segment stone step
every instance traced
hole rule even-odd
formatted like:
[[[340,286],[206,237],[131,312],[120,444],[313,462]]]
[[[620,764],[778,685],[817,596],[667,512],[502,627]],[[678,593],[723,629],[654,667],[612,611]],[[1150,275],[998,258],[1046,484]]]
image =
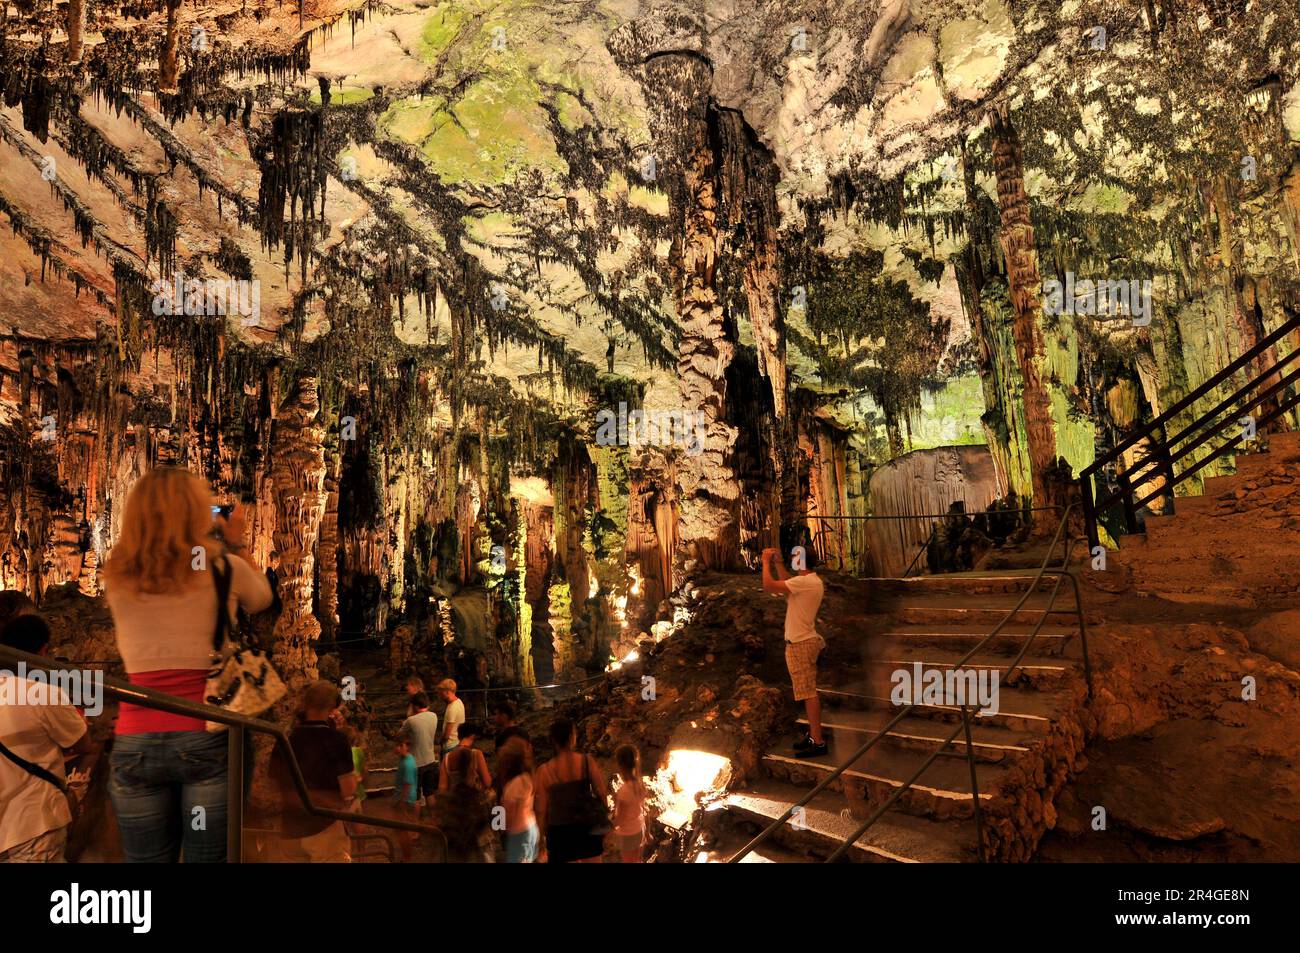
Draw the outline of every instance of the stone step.
[[[1266,475],[1287,461],[1288,454],[1281,452],[1270,452],[1240,454],[1235,458],[1236,470],[1237,475],[1246,479],[1254,479]],[[1300,452],[1296,452],[1295,456],[1300,456]]]
[[[893,626],[872,640],[883,652],[891,645],[926,646],[967,651],[984,641],[997,623],[987,628],[981,626],[939,625]],[[1032,634],[1033,626],[1025,623],[1009,623],[980,650],[982,655],[1009,655],[1017,652],[1028,642],[1036,654],[1054,656],[1060,655],[1068,644],[1078,633],[1077,627],[1069,629],[1058,626],[1045,625],[1036,635]]]
[[[998,713],[990,715],[979,715],[977,722],[1019,731],[1043,734],[1049,731],[1052,722],[1066,704],[1066,693],[1037,691],[1019,686],[1000,685],[998,691]],[[818,692],[828,709],[835,706],[860,709],[881,709],[898,713],[890,697],[892,686],[874,684],[861,677],[832,686],[819,686]],[[947,704],[917,704],[910,715],[952,724],[960,720],[960,708]]]
[[[1213,476],[1203,480],[1203,496],[1210,499],[1216,499],[1225,494],[1235,493],[1246,482],[1246,478],[1239,474],[1231,474],[1231,475]]]
[[[887,611],[896,623],[907,625],[928,624],[953,625],[966,625],[983,628],[986,632],[1006,618],[1015,605],[1014,600],[1004,604],[980,603],[970,600],[965,605],[958,601],[933,601],[895,607]],[[1047,609],[1046,600],[1031,601],[1011,615],[1010,623],[1035,625],[1046,612],[1049,617],[1047,625],[1071,624],[1076,618],[1073,594],[1065,588],[1062,595],[1051,609]],[[1099,624],[1102,616],[1094,611],[1088,611],[1085,604],[1085,619],[1090,624]]]
[[[1265,436],[1269,455],[1288,458],[1293,461],[1300,461],[1300,431],[1290,431],[1278,433],[1272,433]]]
[[[1154,517],[1148,515],[1148,519],[1192,518],[1213,513],[1217,505],[1217,501],[1214,497],[1200,496],[1182,496],[1175,499],[1173,513]]]
[[[1188,516],[1148,517],[1146,521],[1146,536],[1152,546],[1164,549],[1171,547],[1182,548],[1189,545],[1195,546],[1212,524],[1208,522],[1217,519],[1212,510],[1196,515]],[[1217,500],[1208,500],[1211,507],[1217,505]]]
[[[822,726],[827,736],[842,736],[851,745],[860,745],[880,734],[896,715],[895,710],[836,707],[823,712]],[[1042,736],[1032,732],[1017,731],[985,723],[987,719],[979,718],[972,725],[972,749],[977,760],[992,763],[1002,762],[1028,752],[1030,744]],[[878,744],[928,753],[943,746],[952,729],[927,718],[906,716],[891,728]],[[943,757],[964,759],[967,750],[963,731],[946,748]],[[806,732],[808,719],[802,718],[798,722]]]
[[[966,759],[938,757],[902,795],[895,807],[904,813],[941,819],[973,817],[970,769]],[[859,793],[873,805],[882,803],[899,790],[926,760],[927,753],[876,746],[830,783],[830,789]],[[830,750],[826,756],[800,759],[788,754],[795,740],[792,736],[785,739],[763,758],[763,765],[769,777],[796,783],[814,784],[823,780],[852,755],[857,746],[841,736],[828,739]],[[975,765],[981,803],[990,803],[1011,769],[1005,765],[977,761]]]
[[[952,649],[908,645],[880,646],[868,643],[872,656],[862,658],[863,672],[869,677],[876,672],[885,672],[887,676],[900,668],[910,668],[919,661],[924,671],[935,669],[946,671],[962,660],[965,652]],[[1026,655],[1017,670],[1026,685],[1053,686],[1075,669],[1067,659],[1034,653]],[[1011,660],[1004,657],[992,658],[981,652],[975,659],[962,663],[965,668],[998,670],[1004,677]]]
[[[890,596],[921,597],[942,593],[967,596],[1016,593],[1021,594],[1034,583],[1037,576],[1037,569],[950,573],[902,578],[876,577],[867,580],[868,587],[874,593]],[[1055,579],[1046,576],[1038,580],[1038,589],[1050,589]]]
[[[891,811],[879,818],[855,843],[846,856],[857,862],[932,863],[970,862],[976,859],[974,823],[951,820],[942,822]],[[824,791],[802,808],[796,819],[792,817],[754,852],[740,862],[763,862],[775,841],[779,859],[789,861],[792,855],[813,862],[825,859],[858,828],[863,820],[853,814],[844,796]],[[742,790],[732,791],[712,808],[736,822],[733,834],[711,853],[710,860],[726,860],[807,794],[807,788],[762,777]]]

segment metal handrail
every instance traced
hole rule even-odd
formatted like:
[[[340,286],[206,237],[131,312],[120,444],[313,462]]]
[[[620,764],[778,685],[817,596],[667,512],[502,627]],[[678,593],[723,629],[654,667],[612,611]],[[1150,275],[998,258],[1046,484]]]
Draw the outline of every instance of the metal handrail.
[[[908,578],[912,570],[922,555],[928,551],[931,541],[934,539],[938,529],[938,524],[936,523],[931,526],[930,532],[927,537],[919,546],[917,552],[902,573],[902,578]]]
[[[1047,565],[1067,525],[1070,513],[1079,504],[1073,502],[1064,508],[1061,520],[1037,572],[1021,597],[996,626],[951,667],[955,670],[961,668],[999,634],[1036,591],[1043,577],[1049,573],[1059,576],[1047,606],[1025,645],[1036,637],[1050,615],[1063,577],[1070,576],[1073,585],[1083,647],[1083,655],[1088,692],[1092,697],[1092,679],[1086,643],[1087,636],[1080,591],[1067,564],[1078,538],[1063,545],[1063,562],[1059,568],[1048,570]],[[854,832],[848,836],[826,862],[838,859],[905,793],[964,728],[966,732],[966,755],[971,773],[974,816],[977,830],[977,852],[981,863],[985,858],[973,746],[970,739],[967,706],[961,706],[963,721],[906,782]],[[806,806],[856,763],[919,705],[914,702],[905,707],[843,763],[834,769],[802,798],[787,808],[785,812],[728,859],[727,863],[736,863],[771,837],[801,808]],[[1010,681],[1025,653],[1024,649],[1008,669],[1007,676]]]
[[[854,521],[928,519],[936,521],[946,520],[958,515],[971,519],[981,516],[1004,515],[1014,513],[1023,515],[1036,512],[1061,510],[1060,503],[1036,507],[1018,507],[1014,509],[963,511],[959,513],[948,512],[940,514],[880,514],[808,516],[807,520],[816,519],[826,521]],[[921,555],[926,552],[930,541],[936,533],[938,526],[932,526],[927,537],[922,543],[899,578],[908,578],[915,567]],[[826,530],[824,528],[814,535],[814,544],[817,539],[824,538]],[[841,548],[843,548],[843,531],[841,531]],[[841,571],[843,561],[841,556]]]
[[[1104,465],[1118,458],[1123,452],[1170,421],[1251,361],[1259,356],[1293,330],[1300,327],[1300,313],[1296,313],[1273,332],[1144,427],[1135,432],[1080,472],[1080,478],[1090,476],[1101,469]],[[1271,371],[1266,371],[1261,376],[1266,376]]]
[[[446,835],[438,826],[367,815],[324,807],[314,803],[287,733],[274,723],[240,714],[208,704],[184,699],[101,674],[108,697],[143,707],[222,724],[228,726],[228,773],[227,860],[233,863],[242,862],[244,731],[252,731],[272,736],[280,742],[302,807],[308,814],[362,825],[433,834],[441,838],[444,859],[449,847]],[[66,671],[67,667],[41,657],[0,644],[0,665],[24,664],[29,671],[37,669],[52,673]]]
[[[1137,510],[1162,494],[1174,495],[1175,487],[1243,442],[1241,434],[1220,446],[1191,467],[1175,475],[1174,464],[1231,426],[1236,414],[1257,407],[1300,379],[1300,370],[1282,377],[1280,371],[1300,355],[1299,348],[1257,373],[1211,409],[1180,429],[1171,439],[1166,432],[1166,424],[1263,355],[1280,340],[1300,327],[1300,314],[1284,304],[1288,317],[1280,326],[1149,423],[1140,428],[1082,470],[1078,478],[1089,545],[1098,546],[1100,514],[1118,502],[1123,502],[1126,531],[1137,532]],[[1094,499],[1094,475],[1121,458],[1124,453],[1145,439],[1152,443],[1141,459],[1128,467],[1119,475],[1119,489]],[[1258,422],[1262,426],[1300,403],[1300,394],[1287,399]],[[1163,474],[1166,482],[1139,499],[1138,488]],[[1250,399],[1250,394],[1275,375],[1280,379]],[[1225,410],[1231,411],[1226,418],[1218,419]],[[1178,444],[1184,444],[1177,452],[1171,449]]]

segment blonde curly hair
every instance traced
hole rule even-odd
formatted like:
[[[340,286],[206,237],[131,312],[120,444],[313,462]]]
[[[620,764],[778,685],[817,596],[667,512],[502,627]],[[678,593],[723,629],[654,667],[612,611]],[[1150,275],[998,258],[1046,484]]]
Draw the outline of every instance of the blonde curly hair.
[[[195,578],[193,562],[199,549],[204,550],[204,561],[217,552],[211,533],[213,525],[213,495],[206,481],[194,473],[178,468],[157,468],[145,474],[132,488],[127,497],[119,537],[104,568],[107,586],[127,589],[144,594],[172,593],[184,588]]]

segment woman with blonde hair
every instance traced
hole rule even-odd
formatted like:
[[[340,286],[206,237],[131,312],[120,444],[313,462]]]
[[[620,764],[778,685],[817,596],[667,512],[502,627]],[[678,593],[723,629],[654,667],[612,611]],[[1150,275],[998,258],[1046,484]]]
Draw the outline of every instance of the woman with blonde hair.
[[[268,580],[244,555],[244,516],[239,506],[219,509],[205,480],[183,469],[158,468],[141,477],[127,496],[120,535],[105,567],[106,597],[115,622],[117,644],[131,683],[202,703],[207,675],[212,666],[220,586],[228,588],[227,614],[239,607],[251,613],[267,608],[273,600]],[[128,862],[175,862],[182,853],[186,862],[225,862],[226,853],[227,767],[225,733],[207,733],[204,721],[123,702],[111,759],[110,792]]]

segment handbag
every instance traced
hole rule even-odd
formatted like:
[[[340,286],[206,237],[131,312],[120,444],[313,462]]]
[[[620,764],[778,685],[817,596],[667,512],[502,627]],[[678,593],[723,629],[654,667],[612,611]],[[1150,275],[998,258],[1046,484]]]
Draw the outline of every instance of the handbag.
[[[214,667],[208,672],[204,693],[205,702],[238,714],[257,717],[286,695],[287,689],[265,652],[233,630],[228,603],[233,572],[227,557],[213,563],[213,574],[217,591],[217,616],[214,637]],[[227,725],[209,721],[205,726],[210,733],[226,730]]]
[[[584,829],[592,836],[603,836],[613,829],[606,801],[595,789],[589,774],[589,755],[583,754],[583,772],[580,779],[570,782],[562,782],[552,786],[550,814],[554,825],[570,825]]]

